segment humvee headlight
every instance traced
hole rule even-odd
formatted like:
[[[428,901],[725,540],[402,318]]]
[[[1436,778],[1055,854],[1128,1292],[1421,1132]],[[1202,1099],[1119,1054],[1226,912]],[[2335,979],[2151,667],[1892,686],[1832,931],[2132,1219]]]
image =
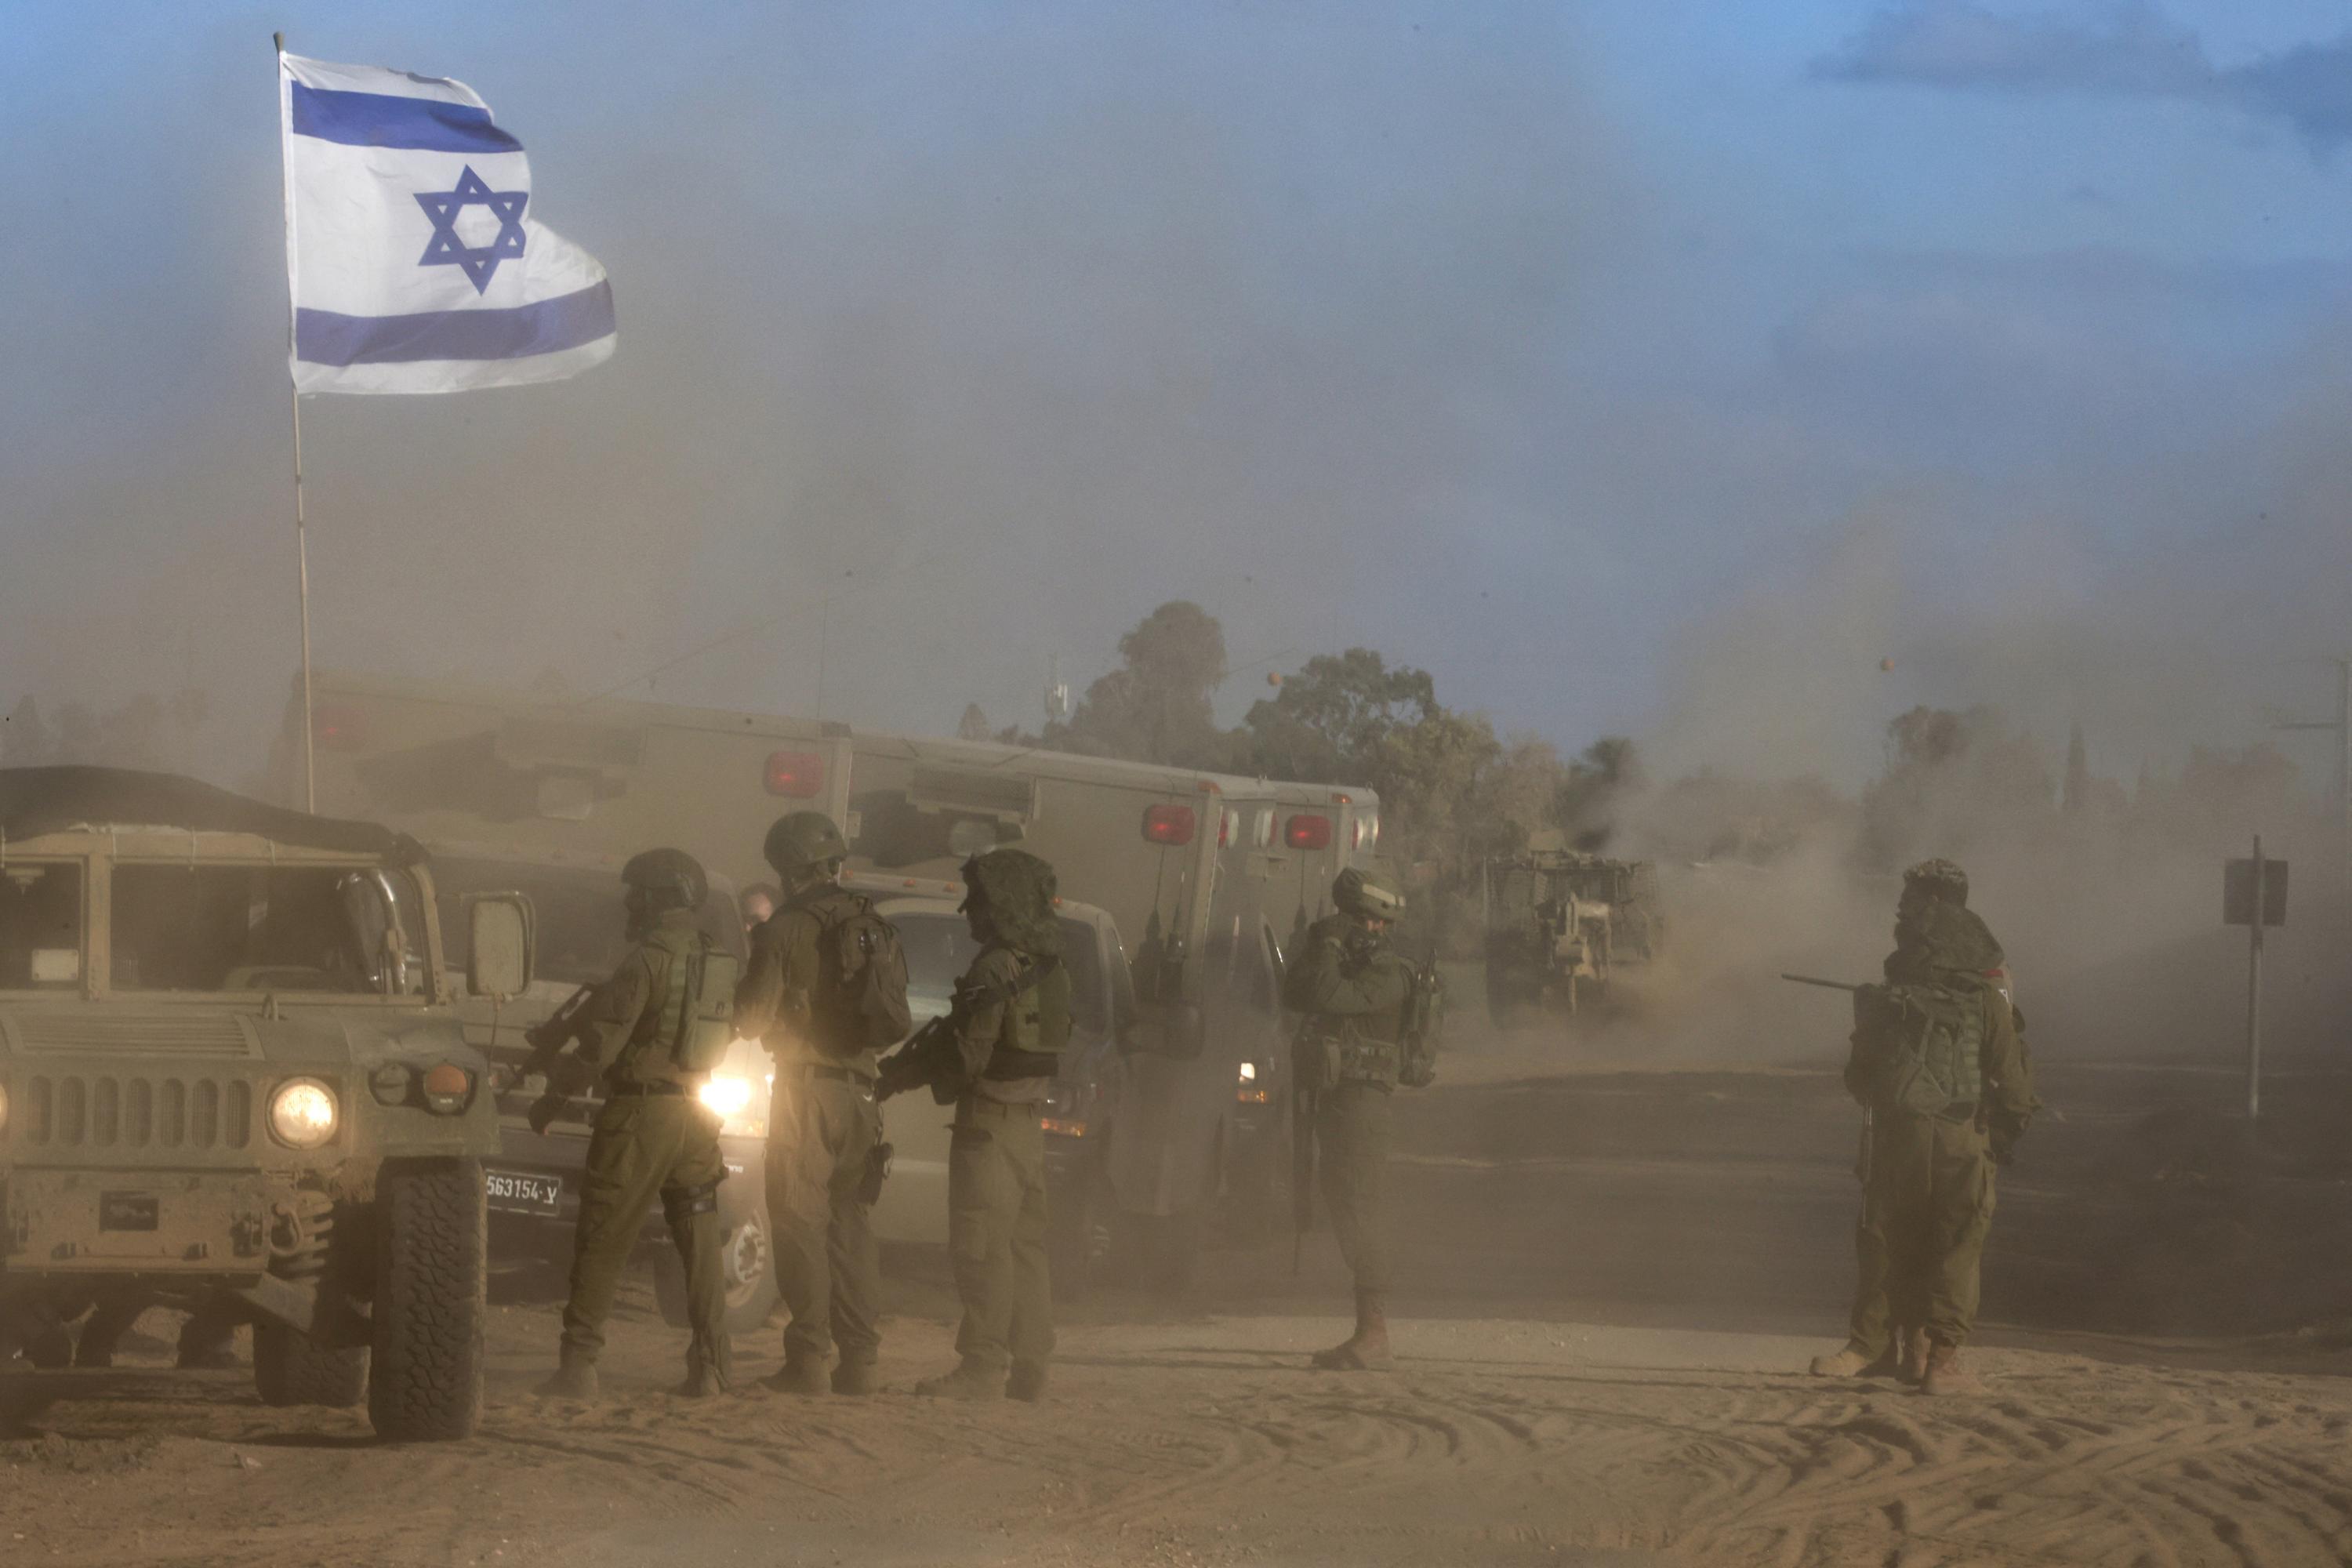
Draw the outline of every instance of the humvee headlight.
[[[313,1079],[294,1079],[276,1089],[269,1101],[269,1122],[273,1134],[283,1143],[297,1149],[311,1149],[325,1144],[336,1131],[339,1117],[335,1097],[327,1085]]]
[[[722,1134],[763,1137],[767,1130],[763,1107],[756,1107],[755,1087],[750,1079],[731,1073],[715,1073],[697,1090],[700,1104],[719,1118]]]

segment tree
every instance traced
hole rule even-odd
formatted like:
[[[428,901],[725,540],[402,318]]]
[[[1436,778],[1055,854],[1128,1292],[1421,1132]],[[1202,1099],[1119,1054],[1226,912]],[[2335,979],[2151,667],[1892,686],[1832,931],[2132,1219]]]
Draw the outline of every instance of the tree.
[[[965,741],[986,741],[991,739],[992,732],[985,713],[976,701],[968,703],[960,720],[957,729],[957,738]]]
[[[1212,695],[1226,676],[1226,650],[1220,623],[1193,602],[1172,600],[1159,606],[1119,640],[1122,666],[1092,682],[1067,722],[1048,724],[1043,742],[1056,749],[1178,765],[1224,766],[1231,748],[1214,723]]]
[[[1441,714],[1431,675],[1412,668],[1389,668],[1381,654],[1358,647],[1337,656],[1318,656],[1283,683],[1275,698],[1254,703],[1244,719],[1250,770],[1263,775],[1312,782],[1371,782],[1370,774],[1382,764],[1383,750],[1391,736]]]

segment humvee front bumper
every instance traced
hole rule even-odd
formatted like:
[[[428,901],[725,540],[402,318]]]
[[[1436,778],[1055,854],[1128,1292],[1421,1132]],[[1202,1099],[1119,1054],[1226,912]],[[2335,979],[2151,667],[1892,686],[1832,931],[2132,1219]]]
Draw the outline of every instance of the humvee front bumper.
[[[293,1184],[256,1172],[45,1170],[16,1167],[5,1178],[5,1225],[0,1231],[0,1268],[16,1274],[253,1274],[268,1268],[272,1218],[293,1201]]]

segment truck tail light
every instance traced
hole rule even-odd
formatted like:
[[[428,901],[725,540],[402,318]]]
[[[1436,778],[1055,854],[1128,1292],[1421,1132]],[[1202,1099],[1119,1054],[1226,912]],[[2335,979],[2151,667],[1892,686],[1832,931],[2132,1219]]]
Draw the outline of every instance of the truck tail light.
[[[764,785],[769,794],[796,799],[811,799],[822,795],[825,771],[823,758],[817,754],[799,752],[781,751],[772,753],[766,760],[764,770]]]
[[[1197,817],[1193,807],[1184,805],[1154,805],[1145,810],[1142,825],[1143,837],[1149,842],[1163,846],[1181,847],[1192,842],[1197,830]]]
[[[1293,849],[1319,850],[1329,847],[1332,840],[1332,823],[1329,817],[1322,815],[1303,813],[1290,816],[1285,827],[1285,842]]]

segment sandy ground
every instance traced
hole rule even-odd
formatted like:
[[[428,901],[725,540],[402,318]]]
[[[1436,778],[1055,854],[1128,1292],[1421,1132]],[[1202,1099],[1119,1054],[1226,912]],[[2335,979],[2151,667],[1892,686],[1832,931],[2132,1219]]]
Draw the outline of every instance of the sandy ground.
[[[1465,1085],[1422,1098],[1404,1127],[1395,1189],[1405,1291],[1394,1373],[1336,1376],[1304,1370],[1304,1352],[1340,1335],[1341,1281],[1325,1237],[1294,1282],[1286,1253],[1223,1256],[1193,1300],[1169,1304],[1108,1291],[1072,1315],[1049,1403],[940,1407],[904,1391],[949,1360],[950,1300],[929,1259],[896,1277],[883,1371],[893,1391],[873,1400],[672,1399],[679,1345],[640,1284],[625,1298],[600,1408],[548,1405],[527,1392],[551,1362],[556,1322],[544,1279],[505,1279],[492,1321],[493,1386],[481,1434],[459,1446],[379,1447],[356,1413],[268,1411],[239,1382],[153,1384],[53,1408],[31,1435],[0,1441],[0,1563],[919,1564],[1871,1563],[2320,1564],[2352,1561],[2352,1351],[2294,1323],[2342,1316],[2352,1193],[2337,1166],[2284,1136],[2249,1155],[2207,1125],[2200,1082],[2086,1074],[2053,1083],[2073,1112],[2009,1183],[1989,1290],[1989,1398],[1933,1402],[1888,1384],[1829,1385],[1801,1373],[1843,1316],[1852,1121],[1816,1074],[1619,1075]],[[2305,1085],[2315,1129],[2338,1124],[2340,1080]],[[742,1346],[751,1375],[775,1365],[772,1335]]]

